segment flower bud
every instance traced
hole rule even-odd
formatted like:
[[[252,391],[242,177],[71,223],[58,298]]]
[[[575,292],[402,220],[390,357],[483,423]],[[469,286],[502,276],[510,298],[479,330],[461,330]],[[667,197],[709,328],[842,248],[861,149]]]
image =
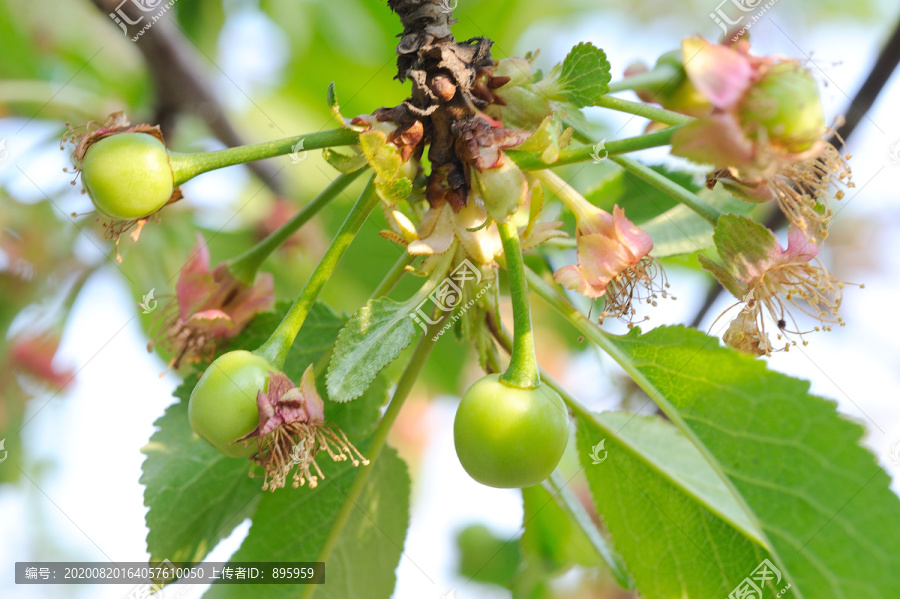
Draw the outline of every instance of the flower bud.
[[[521,85],[529,80],[531,76],[531,64],[527,59],[519,57],[511,57],[499,61],[498,66],[494,68],[493,77],[497,78],[504,77],[508,77],[509,81],[504,86],[504,88],[510,88]]]
[[[738,113],[745,131],[751,138],[755,137],[753,128],[762,126],[769,141],[782,146],[788,153],[799,153],[807,151],[820,142],[827,128],[816,82],[810,72],[793,62],[782,62],[771,67],[761,80],[752,86],[738,108]]]
[[[518,166],[503,154],[500,160],[500,166],[481,170],[475,169],[471,170],[474,186],[482,197],[485,207],[492,218],[498,222],[505,223],[512,217],[527,198],[527,182],[524,174]]]

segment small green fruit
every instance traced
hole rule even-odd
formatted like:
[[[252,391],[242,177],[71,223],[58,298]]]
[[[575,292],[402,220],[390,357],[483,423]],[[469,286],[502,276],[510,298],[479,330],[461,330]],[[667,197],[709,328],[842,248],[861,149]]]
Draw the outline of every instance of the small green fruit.
[[[745,130],[752,135],[753,128],[762,125],[769,140],[784,147],[790,153],[800,153],[809,149],[825,135],[826,126],[817,84],[811,73],[797,64],[786,62],[774,65],[757,84],[752,87],[740,104],[739,112]]]
[[[239,350],[223,354],[208,367],[192,392],[188,408],[189,421],[193,430],[220,452],[231,457],[246,457],[258,451],[256,439],[249,440],[246,445],[234,442],[252,431],[259,425],[259,414],[257,404],[257,391],[267,391],[269,373],[279,370],[263,358],[247,351]]]
[[[536,485],[548,478],[560,461],[568,441],[568,413],[560,395],[546,385],[533,389],[521,389],[510,386],[499,380],[499,375],[493,373],[474,383],[464,395],[456,414],[454,425],[454,439],[458,457],[466,472],[476,481],[489,486],[501,488],[518,488]]]
[[[97,209],[105,215],[122,220],[139,219],[153,214],[165,205],[172,195],[174,187],[173,174],[165,144],[151,134],[131,132],[112,135],[102,139],[88,148],[81,165],[82,183]]]

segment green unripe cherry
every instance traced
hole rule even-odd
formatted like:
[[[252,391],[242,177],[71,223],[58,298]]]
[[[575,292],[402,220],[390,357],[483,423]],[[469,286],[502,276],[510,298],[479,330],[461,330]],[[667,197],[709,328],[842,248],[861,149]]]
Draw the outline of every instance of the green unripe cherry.
[[[102,139],[89,147],[86,152],[80,168],[84,187],[97,209],[105,215],[122,220],[139,219],[153,214],[165,205],[172,195],[174,188],[173,172],[165,145],[151,134],[132,132],[112,135]]]
[[[744,128],[751,135],[753,127],[762,125],[770,142],[783,146],[790,153],[800,153],[809,149],[823,137],[826,128],[824,114],[816,81],[810,72],[795,63],[784,62],[775,65],[747,92],[738,109]]]
[[[188,408],[189,421],[193,430],[220,452],[231,457],[246,457],[257,451],[257,443],[253,438],[246,444],[233,442],[254,430],[259,425],[259,414],[257,404],[257,391],[266,392],[270,373],[280,370],[263,358],[247,351],[239,350],[223,354],[208,367],[192,392]]]
[[[479,483],[498,488],[518,488],[536,485],[548,478],[560,461],[568,441],[568,412],[559,394],[546,385],[531,389],[522,389],[510,386],[499,380],[498,373],[484,377],[471,386],[463,396],[454,420],[454,438],[458,458],[468,474]]]

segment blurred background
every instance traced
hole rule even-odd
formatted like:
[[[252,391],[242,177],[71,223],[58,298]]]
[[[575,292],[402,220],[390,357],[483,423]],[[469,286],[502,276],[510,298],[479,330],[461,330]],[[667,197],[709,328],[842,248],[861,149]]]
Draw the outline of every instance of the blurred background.
[[[325,99],[328,84],[334,81],[345,117],[400,103],[409,89],[395,80],[394,49],[400,22],[381,1],[361,0],[177,0],[154,27],[134,43],[108,15],[120,4],[103,0],[0,1],[0,379],[0,597],[126,597],[131,589],[121,586],[15,586],[14,561],[140,561],[146,559],[140,452],[181,378],[147,348],[153,318],[137,306],[151,289],[160,303],[169,301],[178,271],[200,231],[210,243],[213,264],[241,251],[293,214],[335,176],[316,151],[297,164],[284,156],[253,168],[235,167],[206,174],[182,186],[186,198],[144,229],[137,245],[125,236],[120,244],[121,264],[70,172],[69,151],[58,146],[67,121],[78,124],[124,109],[133,122],[161,123],[169,146],[180,151],[206,150],[334,128]],[[900,209],[896,200],[900,159],[900,85],[891,77],[848,141],[855,186],[839,204],[822,259],[839,279],[865,284],[865,289],[846,287],[842,313],[848,326],[808,337],[810,345],[767,358],[771,368],[810,380],[815,393],[836,400],[842,413],[867,427],[866,443],[889,472],[900,473],[900,362],[897,299],[900,295]],[[396,426],[391,441],[410,465],[414,483],[412,520],[398,574],[395,598],[510,597],[502,586],[519,564],[519,545],[522,506],[520,493],[484,487],[468,479],[456,460],[451,434],[458,393],[479,374],[469,347],[445,335]],[[538,65],[547,70],[580,41],[590,41],[607,51],[615,81],[635,59],[650,63],[693,33],[717,40],[722,31],[709,16],[722,6],[715,0],[591,0],[458,0],[456,38],[484,35],[493,38],[495,59],[541,49]],[[900,7],[892,0],[778,0],[749,31],[756,53],[804,58],[819,80],[828,119],[844,113],[900,20]],[[539,361],[592,409],[651,409],[625,375],[537,302]],[[351,314],[363,303],[401,250],[377,236],[385,221],[374,214],[327,287],[323,299],[337,310]],[[267,263],[280,299],[291,299],[302,286],[349,206],[348,197],[331,205]],[[675,301],[663,301],[643,327],[694,321],[711,285],[692,256],[665,262]],[[623,597],[609,574],[561,563],[546,566],[553,575],[544,596]],[[645,121],[598,109],[586,110],[596,140],[641,134]],[[616,165],[587,163],[562,173],[584,190],[618,175]],[[246,522],[210,554],[210,561],[225,561],[247,532]],[[699,321],[705,331],[732,302],[721,296]],[[657,149],[638,156],[648,163],[675,163]],[[407,298],[418,282],[406,280],[393,295]],[[486,572],[474,567],[501,549]],[[203,587],[188,587],[180,597],[200,597]],[[573,455],[562,467],[577,470]]]

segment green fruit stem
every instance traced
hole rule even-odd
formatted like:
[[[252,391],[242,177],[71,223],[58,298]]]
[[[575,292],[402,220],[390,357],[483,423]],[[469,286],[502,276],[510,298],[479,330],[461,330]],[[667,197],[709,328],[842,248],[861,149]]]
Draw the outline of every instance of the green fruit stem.
[[[358,132],[342,128],[254,144],[235,147],[212,152],[198,153],[183,153],[170,151],[169,156],[174,175],[174,184],[178,186],[198,175],[213,170],[226,167],[289,154],[293,152],[296,145],[302,141],[304,151],[336,146],[354,145],[358,143]]]
[[[665,64],[657,64],[652,70],[627,77],[615,82],[610,83],[608,87],[608,93],[613,93],[630,90],[654,92],[662,88],[678,83],[685,76],[683,68],[679,68],[672,64],[663,63]]]
[[[720,463],[684,420],[681,414],[659,389],[644,375],[632,359],[624,353],[613,341],[613,336],[603,331],[586,316],[569,303],[563,294],[530,269],[526,269],[526,277],[533,291],[573,325],[589,340],[606,352],[658,406],[660,410],[696,447],[732,494],[745,513],[758,528],[758,523],[747,503],[723,470]],[[592,423],[607,432],[609,437],[615,439],[620,443],[625,443],[615,431],[611,431],[592,413],[578,402],[557,383],[543,372],[542,379],[559,393],[565,402],[577,416],[590,419]]]
[[[561,507],[569,513],[575,523],[583,530],[600,557],[604,561],[623,588],[630,589],[633,585],[623,562],[612,549],[572,492],[567,487],[569,481],[563,482],[557,470],[542,484],[561,503]],[[560,384],[549,376],[544,370],[540,369],[542,383],[547,385],[558,393],[573,414],[589,420],[606,433],[606,437],[622,442],[617,431],[610,430]],[[488,318],[488,327],[500,346],[507,352],[511,352],[512,341],[508,333],[499,322],[497,317]]]
[[[428,331],[420,339],[412,356],[398,382],[392,397],[365,453],[370,462],[369,466],[360,469],[346,494],[344,502],[334,520],[317,560],[327,562],[336,546],[350,516],[358,507],[358,501],[366,485],[373,470],[373,465],[384,448],[389,433],[403,405],[420,374],[435,343],[433,339],[442,326],[445,318],[439,318],[435,324],[428,327]],[[299,598],[310,599],[320,585],[306,585]]]
[[[585,142],[592,145],[569,148],[560,151],[558,159],[550,165],[541,160],[541,154],[536,152],[525,152],[513,150],[506,150],[505,153],[523,170],[537,170],[546,168],[550,166],[558,166],[594,160],[597,153],[592,142]],[[676,125],[656,132],[619,140],[615,140],[604,143],[605,156],[611,156],[656,147],[668,145],[675,132],[679,129],[680,125]]]
[[[643,117],[651,120],[670,125],[684,124],[695,119],[687,115],[637,102],[628,101],[613,96],[605,95],[600,98],[596,104],[598,106]]]
[[[350,185],[366,169],[361,169],[354,172],[340,175],[292,218],[276,230],[243,253],[231,259],[227,262],[229,270],[237,280],[247,285],[252,285],[263,262],[316,214]]]
[[[669,195],[692,210],[700,216],[715,226],[718,220],[725,212],[705,201],[696,194],[676,183],[670,179],[634,159],[622,156],[611,156],[609,159],[640,179]]]
[[[510,386],[522,389],[532,389],[541,386],[536,357],[529,300],[529,290],[525,274],[525,267],[516,226],[511,220],[506,223],[497,223],[503,246],[513,308],[514,332],[513,347],[509,365],[506,371],[499,377],[500,381]]]
[[[338,232],[289,311],[270,337],[255,353],[267,359],[278,368],[282,368],[290,348],[304,321],[322,289],[336,268],[339,261],[379,201],[378,195],[375,193],[374,178],[371,178],[343,223]]]

